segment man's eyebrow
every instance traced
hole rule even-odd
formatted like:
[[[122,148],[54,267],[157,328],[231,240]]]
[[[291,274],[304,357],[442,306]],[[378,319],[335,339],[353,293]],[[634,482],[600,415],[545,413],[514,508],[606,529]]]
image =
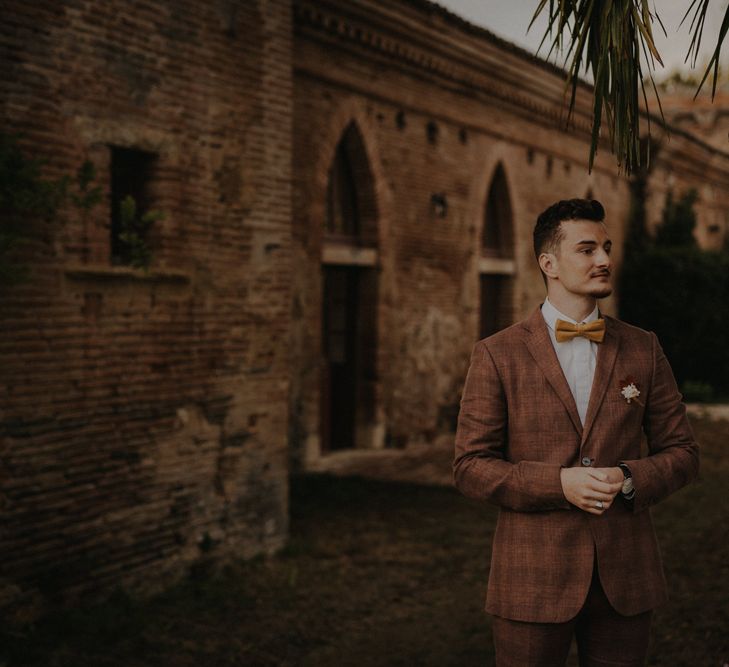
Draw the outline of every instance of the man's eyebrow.
[[[582,241],[577,241],[575,245],[598,245],[597,241],[591,240],[580,240]],[[604,244],[607,245],[612,245],[612,240],[607,239]]]

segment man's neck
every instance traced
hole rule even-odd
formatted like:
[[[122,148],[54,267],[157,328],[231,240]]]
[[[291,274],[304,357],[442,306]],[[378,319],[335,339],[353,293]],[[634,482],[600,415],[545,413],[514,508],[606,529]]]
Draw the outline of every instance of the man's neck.
[[[597,298],[585,295],[574,295],[548,294],[548,299],[553,306],[562,313],[568,316],[577,322],[581,322],[594,311],[596,304]]]

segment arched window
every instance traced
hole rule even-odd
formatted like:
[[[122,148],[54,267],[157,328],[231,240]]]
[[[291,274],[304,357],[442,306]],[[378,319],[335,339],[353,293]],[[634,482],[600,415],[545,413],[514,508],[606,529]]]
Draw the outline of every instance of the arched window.
[[[347,149],[346,136],[340,142],[337,148],[334,160],[330,169],[328,182],[326,232],[330,234],[342,236],[357,236],[359,232],[359,227],[357,193],[354,175]]]
[[[328,237],[358,244],[374,244],[376,240],[376,214],[372,192],[372,179],[361,135],[355,124],[351,123],[344,132],[337,146],[329,172],[327,191],[325,233]]]
[[[504,168],[500,163],[494,172],[486,200],[481,238],[481,248],[479,263],[480,312],[479,335],[482,339],[509,325],[513,319],[513,276],[515,272],[513,220],[511,201]]]
[[[482,235],[482,256],[493,257],[513,257],[512,212],[506,177],[503,167],[500,163],[494,172],[486,203],[486,207]]]

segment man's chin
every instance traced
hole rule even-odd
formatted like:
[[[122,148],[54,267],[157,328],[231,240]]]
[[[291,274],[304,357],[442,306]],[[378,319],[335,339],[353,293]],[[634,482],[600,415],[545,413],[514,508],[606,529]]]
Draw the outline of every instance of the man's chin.
[[[605,298],[611,295],[613,291],[613,287],[606,285],[605,286],[591,290],[590,295],[593,297],[598,299]]]

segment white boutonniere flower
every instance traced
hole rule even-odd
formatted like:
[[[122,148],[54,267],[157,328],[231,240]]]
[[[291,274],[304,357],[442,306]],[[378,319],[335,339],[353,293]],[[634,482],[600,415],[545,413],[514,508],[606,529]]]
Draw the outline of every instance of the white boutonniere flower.
[[[640,396],[640,392],[635,385],[636,384],[631,383],[623,388],[621,392],[624,397],[629,404],[632,399],[636,398]]]
[[[621,382],[622,385],[621,394],[628,404],[634,401],[643,407],[643,403],[638,398],[641,394],[638,384],[633,378],[629,377]]]

